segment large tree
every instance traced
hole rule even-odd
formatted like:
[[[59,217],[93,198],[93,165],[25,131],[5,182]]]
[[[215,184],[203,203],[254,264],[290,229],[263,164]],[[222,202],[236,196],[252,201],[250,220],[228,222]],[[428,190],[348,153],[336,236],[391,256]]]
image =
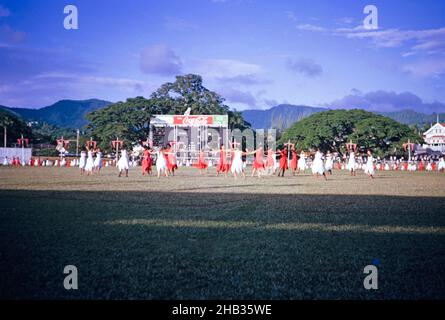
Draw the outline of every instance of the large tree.
[[[127,145],[139,140],[143,140],[148,136],[149,130],[148,128],[150,116],[157,113],[157,106],[154,105],[152,100],[142,97],[128,98],[125,102],[118,102],[101,109],[91,112],[85,116],[90,122],[87,126],[87,135],[89,135],[94,139],[98,140],[99,146],[103,149],[110,149],[110,142],[118,137],[124,140]]]
[[[323,151],[345,152],[345,144],[350,140],[358,144],[363,153],[366,149],[370,149],[380,156],[386,156],[392,154],[403,154],[403,144],[409,139],[413,142],[421,142],[422,138],[417,135],[412,129],[405,125],[383,116],[362,110],[355,109],[353,110],[333,110],[314,114],[297,122],[283,133],[279,143],[283,143],[289,140],[295,143],[298,148],[306,150],[313,148],[319,148]]]
[[[118,137],[124,140],[127,144],[141,140],[145,140],[149,133],[149,129],[150,117],[155,114],[183,114],[189,107],[191,110],[191,114],[229,114],[229,127],[243,129],[251,126],[243,118],[241,113],[237,111],[231,111],[228,106],[224,104],[224,99],[218,94],[207,89],[203,85],[201,76],[192,74],[181,76],[177,76],[175,82],[164,84],[151,95],[149,99],[142,97],[130,98],[123,102],[117,102],[106,107],[87,114],[86,117],[91,123],[86,126],[87,134],[98,140],[99,144],[102,148],[109,149],[110,145],[110,141]]]
[[[204,87],[202,77],[194,74],[188,74],[183,76],[176,76],[176,81],[172,83],[165,83],[151,95],[151,99],[157,107],[157,111],[161,114],[183,114],[189,107],[191,110],[191,114],[228,114],[229,118],[229,126],[231,129],[235,128],[244,129],[250,127],[250,124],[243,119],[241,111],[231,111],[228,106],[224,104],[225,99],[215,92],[211,91]]]

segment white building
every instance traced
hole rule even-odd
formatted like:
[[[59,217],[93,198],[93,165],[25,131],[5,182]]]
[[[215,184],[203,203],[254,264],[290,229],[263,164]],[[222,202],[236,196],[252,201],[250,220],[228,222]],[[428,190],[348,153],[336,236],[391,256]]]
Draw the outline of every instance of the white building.
[[[445,153],[445,123],[439,123],[439,121],[438,120],[436,124],[435,124],[423,134],[425,142],[424,146],[422,147],[430,149],[434,151],[439,151],[443,153]]]

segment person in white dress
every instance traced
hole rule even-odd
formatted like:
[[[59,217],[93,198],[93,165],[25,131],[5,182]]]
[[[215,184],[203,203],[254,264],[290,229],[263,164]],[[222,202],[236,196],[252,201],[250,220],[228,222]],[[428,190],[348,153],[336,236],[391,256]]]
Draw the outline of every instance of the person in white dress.
[[[374,162],[375,160],[370,150],[368,150],[367,155],[367,161],[365,167],[365,171],[364,169],[365,174],[367,174],[370,179],[373,179],[375,174],[374,166]]]
[[[236,180],[239,175],[242,175],[245,179],[245,175],[244,164],[242,160],[242,156],[245,155],[253,154],[257,151],[256,150],[251,152],[244,152],[237,147],[233,150],[233,157],[231,165],[230,170]]]
[[[325,168],[326,172],[327,172],[331,175],[332,175],[332,171],[334,163],[332,154],[331,154],[329,150],[326,155]]]
[[[8,158],[6,155],[3,160],[3,166],[9,166],[9,163]]]
[[[93,150],[88,149],[87,156],[87,158],[85,168],[85,172],[89,175],[93,173],[94,165]]]
[[[437,169],[439,170],[437,171],[444,172],[445,170],[445,160],[443,156],[442,156],[439,161],[438,164]]]
[[[230,170],[231,170],[231,172],[235,178],[236,179],[238,175],[242,174],[244,178],[245,176],[243,164],[242,157],[243,152],[237,148],[233,151],[233,157]]]
[[[297,169],[297,173],[301,173],[299,172],[302,171],[304,172],[306,169],[306,155],[303,150],[302,152],[301,150],[300,156],[298,160]]]
[[[433,165],[431,163],[431,159],[426,166],[426,171],[433,171]]]
[[[99,147],[98,149],[97,147],[96,152],[96,158],[94,160],[94,172],[99,175],[100,175],[100,171],[102,167],[102,153]]]
[[[325,173],[325,169],[323,161],[323,153],[322,153],[318,150],[317,150],[314,156],[314,159],[312,163],[312,167],[311,167],[313,175],[317,177],[317,179],[319,175],[323,176],[325,179],[326,181],[327,177]]]
[[[80,154],[79,167],[82,175],[83,175],[85,171],[86,161],[86,151],[84,150],[82,150]]]
[[[156,150],[156,163],[157,175],[159,179],[162,173],[167,177],[168,177],[167,163],[166,162],[164,151],[161,147],[157,152]]]
[[[122,172],[125,171],[125,176],[128,177],[129,165],[129,161],[128,154],[126,149],[122,149],[121,152],[121,156],[118,161],[117,165],[119,170],[119,174],[118,177],[121,177]]]
[[[356,166],[356,162],[355,155],[354,151],[351,151],[349,155],[349,158],[347,167],[350,172],[351,176],[355,176]]]

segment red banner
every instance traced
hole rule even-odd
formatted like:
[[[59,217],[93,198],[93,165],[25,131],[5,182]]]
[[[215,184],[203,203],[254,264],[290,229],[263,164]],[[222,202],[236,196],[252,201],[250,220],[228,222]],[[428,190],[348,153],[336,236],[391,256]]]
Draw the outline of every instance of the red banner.
[[[408,147],[412,150],[410,151],[414,151],[414,143],[405,143],[404,145],[403,143],[404,150],[407,151]]]
[[[21,146],[22,146],[23,143],[24,145],[27,146],[29,145],[29,139],[27,138],[25,139],[17,139],[18,145]]]
[[[120,148],[121,147],[123,142],[124,141],[119,140],[116,140],[112,141],[112,147],[113,149],[116,148],[116,147],[118,144]]]
[[[181,115],[177,115],[179,116],[174,116],[173,123],[175,125],[199,126],[202,126],[209,125],[213,124],[213,118],[212,116],[200,115],[191,115],[187,116]]]
[[[90,140],[86,142],[87,147],[93,147],[95,150],[97,142],[96,141],[92,141]]]

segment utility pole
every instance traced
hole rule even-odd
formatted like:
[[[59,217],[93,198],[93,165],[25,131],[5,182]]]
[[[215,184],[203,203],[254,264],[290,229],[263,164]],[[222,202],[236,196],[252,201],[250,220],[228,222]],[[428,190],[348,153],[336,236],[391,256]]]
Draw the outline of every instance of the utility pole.
[[[77,128],[76,144],[76,157],[80,156],[79,155],[79,142],[80,130],[78,129]]]

